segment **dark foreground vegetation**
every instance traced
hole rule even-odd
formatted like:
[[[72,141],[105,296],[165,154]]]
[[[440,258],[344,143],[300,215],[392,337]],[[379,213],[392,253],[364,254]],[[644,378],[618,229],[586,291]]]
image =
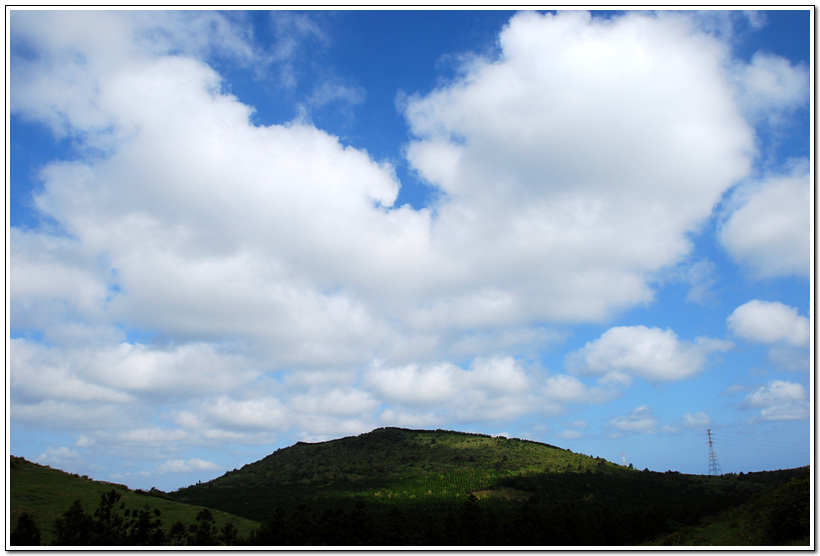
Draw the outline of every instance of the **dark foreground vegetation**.
[[[400,546],[551,546],[738,545],[777,546],[810,544],[810,468],[724,475],[719,477],[640,471],[536,442],[443,431],[413,431],[401,429],[379,429],[368,434],[315,444],[300,443],[210,481],[169,493],[120,490],[89,480],[97,502],[74,502],[50,519],[15,500],[14,464],[41,467],[12,457],[12,545],[125,545]]]

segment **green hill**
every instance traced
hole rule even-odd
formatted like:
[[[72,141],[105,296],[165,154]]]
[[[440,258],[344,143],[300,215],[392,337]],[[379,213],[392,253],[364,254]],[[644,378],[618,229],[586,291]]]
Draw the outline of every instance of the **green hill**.
[[[538,442],[440,430],[434,431],[383,428],[357,436],[317,443],[298,443],[211,481],[184,488],[170,494],[176,500],[211,507],[265,523],[255,542],[277,544],[521,545],[540,546],[579,545],[638,545],[701,523],[703,519],[740,506],[806,472],[799,469],[716,477],[640,471]],[[786,540],[757,537],[756,544],[778,544]],[[739,536],[731,544],[751,544]]]
[[[352,507],[358,499],[380,505],[400,505],[434,506],[467,500],[472,491],[485,491],[505,485],[506,479],[552,473],[599,471],[614,474],[630,474],[634,472],[598,458],[593,458],[541,443],[483,435],[439,430],[435,431],[383,428],[361,435],[317,443],[298,443],[211,481],[181,489],[171,494],[177,500],[214,507],[253,519],[265,519],[277,505],[288,510],[303,502],[317,508],[334,507]]]
[[[144,509],[146,503],[151,509],[152,518],[161,520],[166,535],[175,523],[180,522],[186,525],[196,523],[196,517],[203,508],[172,500],[159,491],[148,493],[130,490],[124,485],[94,480],[27,461],[23,458],[10,456],[9,464],[10,482],[9,502],[10,506],[9,524],[12,531],[16,527],[19,517],[25,513],[31,516],[41,535],[41,544],[48,545],[54,541],[53,526],[56,519],[61,517],[78,499],[86,512],[91,515],[100,506],[101,495],[114,491],[121,496],[117,505],[124,504],[125,508],[132,511]],[[213,514],[216,528],[221,529],[231,522],[237,530],[238,535],[246,537],[260,525],[256,522],[215,510]],[[160,510],[160,516],[154,516],[153,509]]]

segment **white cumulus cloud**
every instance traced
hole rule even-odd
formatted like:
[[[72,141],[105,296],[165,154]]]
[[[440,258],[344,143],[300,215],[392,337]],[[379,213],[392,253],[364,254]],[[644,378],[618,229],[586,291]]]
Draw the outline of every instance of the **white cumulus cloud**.
[[[768,278],[782,276],[808,276],[810,268],[811,212],[810,195],[811,179],[807,162],[799,164],[788,174],[776,175],[740,186],[730,197],[719,232],[719,239],[733,259],[751,270],[757,278]]]
[[[39,455],[38,460],[41,464],[48,465],[52,464],[57,465],[64,464],[68,462],[77,460],[79,457],[78,453],[74,450],[65,446],[61,446],[57,447],[48,447],[45,452]]]
[[[809,343],[810,324],[808,318],[800,315],[797,308],[791,307],[779,302],[759,300],[755,299],[737,307],[727,319],[727,325],[731,332],[738,337],[749,341],[766,344],[773,344],[781,342],[795,346],[805,346]]]
[[[765,52],[755,52],[750,63],[738,66],[734,76],[739,85],[741,106],[753,119],[769,119],[775,124],[782,114],[803,106],[807,107],[809,102],[809,69],[804,65],[792,65],[787,59]]]
[[[462,69],[464,75],[429,94],[407,97],[404,111],[416,139],[408,146],[407,158],[426,180],[443,192],[432,234],[445,251],[456,254],[457,271],[478,270],[463,283],[470,286],[480,276],[496,285],[494,290],[476,288],[464,298],[464,307],[477,307],[497,320],[539,315],[551,319],[578,321],[603,318],[615,309],[649,301],[652,295],[646,280],[650,273],[680,260],[691,248],[685,234],[698,228],[725,191],[748,171],[752,146],[750,130],[737,110],[720,66],[726,54],[719,43],[693,31],[685,18],[632,14],[606,22],[592,19],[584,12],[564,12],[557,14],[518,13],[500,33],[498,59],[472,58]]]
[[[773,380],[766,385],[758,388],[747,395],[743,403],[744,407],[755,408],[763,407],[778,404],[800,401],[806,398],[806,392],[802,385],[792,382],[777,380]]]
[[[589,342],[583,347],[567,356],[566,363],[569,370],[580,374],[601,375],[605,380],[608,375],[616,374],[622,382],[625,376],[639,376],[651,381],[668,381],[684,379],[695,375],[703,369],[708,361],[708,356],[715,352],[728,350],[732,344],[722,340],[703,337],[697,338],[693,341],[681,340],[671,329],[650,328],[640,325],[614,327],[609,329],[597,339]]]
[[[205,470],[206,471],[217,470],[221,467],[212,462],[195,458],[187,459],[189,460],[179,459],[168,460],[157,467],[157,471],[165,473],[176,473]]]
[[[767,421],[773,421],[807,419],[810,415],[805,388],[801,384],[779,380],[772,380],[765,385],[757,388],[748,394],[741,405],[742,408],[755,409],[761,409],[758,420]]]
[[[698,412],[696,413],[686,412],[683,417],[683,424],[688,428],[700,430],[707,428],[711,425],[712,421],[709,415],[704,412]]]
[[[283,12],[271,17],[276,36],[269,51],[260,50],[238,16],[218,12],[16,11],[11,15],[10,104],[12,116],[43,125],[72,144],[70,156],[44,164],[30,203],[44,225],[10,232],[10,326],[34,334],[10,343],[12,418],[17,422],[83,430],[90,449],[171,443],[268,442],[282,431],[301,431],[316,439],[332,433],[357,433],[378,424],[500,421],[534,412],[559,413],[570,403],[601,403],[636,376],[659,382],[691,377],[729,343],[709,338],[682,340],[672,331],[638,326],[614,327],[567,359],[569,371],[600,377],[595,387],[570,374],[545,375],[525,365],[562,337],[559,325],[605,321],[620,311],[651,302],[658,274],[687,260],[696,235],[726,192],[748,175],[754,159],[755,133],[746,120],[737,87],[746,86],[745,106],[794,105],[793,69],[770,57],[756,57],[745,70],[722,41],[699,31],[686,15],[629,14],[601,20],[579,11],[516,14],[500,33],[496,55],[464,57],[455,77],[429,92],[404,95],[400,109],[410,130],[405,160],[432,189],[430,207],[397,206],[401,184],[393,165],[302,119],[257,126],[253,108],[233,95],[213,59],[278,71],[284,89],[293,88],[300,43],[329,40],[307,15]],[[752,266],[793,274],[804,262],[803,223],[787,220],[805,203],[806,177],[795,173],[740,192],[720,236],[731,253]],[[333,75],[314,89],[313,107],[366,103],[368,91]],[[703,300],[711,281],[711,266],[692,267],[693,297]],[[643,409],[612,424],[620,430],[648,430],[653,420]],[[182,471],[208,465],[170,455],[164,469]],[[747,233],[752,221],[765,223],[765,237]],[[156,428],[134,428],[134,422],[161,422]],[[763,219],[763,205],[776,208]]]
[[[643,433],[650,434],[656,432],[658,427],[658,420],[654,415],[649,407],[644,405],[638,407],[628,414],[614,418],[609,422],[610,426],[618,431],[616,434],[633,433]]]

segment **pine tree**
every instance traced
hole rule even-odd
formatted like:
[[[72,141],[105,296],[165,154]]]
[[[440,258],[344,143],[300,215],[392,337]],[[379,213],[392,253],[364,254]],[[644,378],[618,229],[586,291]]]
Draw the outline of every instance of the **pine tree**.
[[[17,525],[10,535],[10,544],[13,546],[39,546],[41,541],[41,534],[31,515],[24,511],[18,518]]]

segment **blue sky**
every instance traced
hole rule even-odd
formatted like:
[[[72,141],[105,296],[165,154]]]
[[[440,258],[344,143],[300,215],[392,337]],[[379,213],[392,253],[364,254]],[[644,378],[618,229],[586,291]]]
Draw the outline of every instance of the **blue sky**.
[[[707,429],[711,429],[723,472],[795,467],[810,464],[813,408],[812,351],[813,164],[810,140],[810,11],[559,12],[457,11],[9,11],[10,17],[9,222],[8,451],[41,463],[138,488],[171,490],[220,475],[291,444],[354,435],[383,426],[461,430],[531,439],[651,470],[708,473]]]

